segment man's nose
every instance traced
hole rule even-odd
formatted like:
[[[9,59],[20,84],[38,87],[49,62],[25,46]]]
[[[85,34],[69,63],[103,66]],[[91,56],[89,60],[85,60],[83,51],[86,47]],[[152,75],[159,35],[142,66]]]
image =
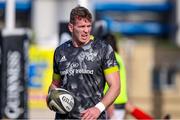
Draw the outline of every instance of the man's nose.
[[[85,27],[84,30],[84,32],[89,32],[89,28],[87,27]]]

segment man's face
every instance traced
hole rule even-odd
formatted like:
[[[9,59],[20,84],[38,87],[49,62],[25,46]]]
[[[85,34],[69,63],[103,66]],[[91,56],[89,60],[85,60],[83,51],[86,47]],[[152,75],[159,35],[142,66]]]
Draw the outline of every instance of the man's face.
[[[71,27],[72,29],[70,30],[72,33],[73,40],[79,44],[85,44],[89,42],[90,38],[90,34],[92,27],[92,22],[89,21],[85,18],[77,18],[75,24],[70,24],[72,25]]]

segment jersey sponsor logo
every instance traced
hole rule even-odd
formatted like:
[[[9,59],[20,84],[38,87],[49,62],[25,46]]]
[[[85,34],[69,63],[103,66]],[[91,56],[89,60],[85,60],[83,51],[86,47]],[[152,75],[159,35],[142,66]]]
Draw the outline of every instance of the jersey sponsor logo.
[[[65,71],[61,71],[60,74],[62,75],[66,75],[67,74],[71,76],[71,75],[78,74],[93,74],[94,72],[94,70],[82,69],[66,69]]]
[[[81,69],[75,69],[75,73],[76,73],[79,74],[77,73],[88,74],[93,74],[94,70]]]
[[[71,65],[70,63],[70,68],[72,68],[72,69],[79,66],[79,63],[72,63]]]
[[[61,76],[62,75],[66,75],[67,74],[71,76],[72,75],[73,76],[75,74],[93,74],[94,72],[94,70],[90,70],[83,68],[79,69],[81,68],[77,68],[80,66],[79,63],[77,63],[73,62],[72,64],[68,65],[66,69],[63,71],[64,70],[60,71]]]
[[[65,56],[63,56],[60,61],[61,62],[63,62],[67,60]]]

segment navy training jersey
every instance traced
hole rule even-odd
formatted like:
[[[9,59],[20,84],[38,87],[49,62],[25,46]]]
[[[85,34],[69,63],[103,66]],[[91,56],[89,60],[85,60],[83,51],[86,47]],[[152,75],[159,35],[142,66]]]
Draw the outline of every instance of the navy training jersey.
[[[54,55],[54,64],[53,68],[54,72],[54,76],[59,76],[60,78],[61,88],[63,88],[69,91],[74,94],[75,100],[75,105],[73,109],[68,115],[69,118],[80,118],[80,112],[90,107],[94,106],[99,102],[100,102],[103,96],[103,92],[105,84],[105,74],[108,74],[113,72],[118,71],[117,63],[115,57],[114,52],[111,46],[104,41],[96,40],[91,40],[90,42],[82,47],[74,47],[72,41],[68,41],[56,48]],[[105,119],[106,117],[104,111],[102,115],[101,113],[100,119]]]

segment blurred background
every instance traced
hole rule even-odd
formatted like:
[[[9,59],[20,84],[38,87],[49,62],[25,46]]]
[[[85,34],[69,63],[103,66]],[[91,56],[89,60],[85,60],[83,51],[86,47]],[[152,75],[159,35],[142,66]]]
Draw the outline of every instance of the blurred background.
[[[49,119],[54,119],[54,113],[47,108],[45,100],[50,82],[51,84],[52,71],[53,51],[58,45],[71,38],[69,31],[67,29],[67,24],[69,20],[69,16],[71,9],[79,4],[87,8],[92,12],[94,21],[92,34],[97,37],[101,37],[107,33],[111,33],[115,35],[117,39],[119,54],[123,57],[127,72],[127,88],[129,100],[134,104],[138,106],[155,118],[159,119],[166,114],[170,114],[173,119],[180,119],[180,32],[179,28],[180,22],[180,0],[0,0],[0,57],[0,118],[10,118]],[[132,118],[131,116],[127,115],[127,118]]]

